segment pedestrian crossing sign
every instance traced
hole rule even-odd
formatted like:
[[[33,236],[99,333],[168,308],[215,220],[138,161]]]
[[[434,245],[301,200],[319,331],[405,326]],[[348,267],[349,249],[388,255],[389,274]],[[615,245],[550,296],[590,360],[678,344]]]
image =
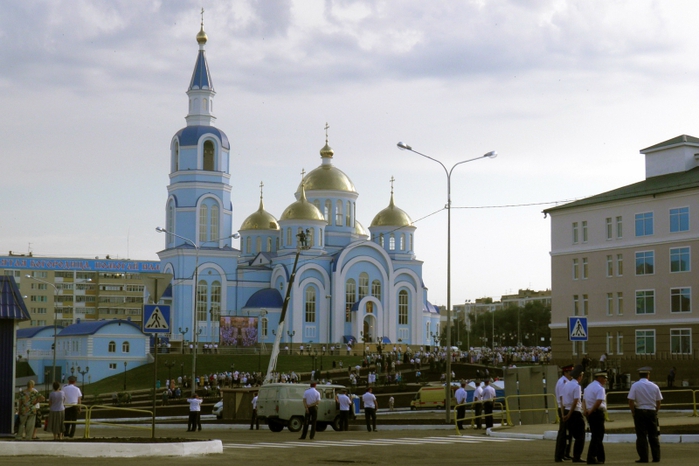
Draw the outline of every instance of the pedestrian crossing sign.
[[[588,321],[587,317],[574,316],[569,318],[568,326],[569,334],[569,341],[588,341]]]
[[[144,305],[143,320],[143,329],[144,333],[170,333],[170,311],[171,309],[169,305]]]

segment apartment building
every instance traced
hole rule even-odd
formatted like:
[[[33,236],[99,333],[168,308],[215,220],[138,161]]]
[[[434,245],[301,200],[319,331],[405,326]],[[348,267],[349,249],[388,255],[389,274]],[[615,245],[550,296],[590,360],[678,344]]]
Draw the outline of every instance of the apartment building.
[[[146,292],[142,274],[147,273],[159,272],[160,265],[159,261],[133,261],[129,260],[66,258],[48,258],[10,253],[8,256],[0,256],[0,273],[14,278],[25,301],[32,320],[18,323],[20,328],[54,325],[54,318],[57,326],[66,326],[79,321],[90,321],[120,319],[128,319],[140,326]]]
[[[555,361],[560,363],[578,361],[586,354],[594,360],[606,352],[612,365],[623,374],[633,372],[637,366],[649,364],[656,368],[655,379],[663,379],[670,367],[677,366],[678,379],[697,378],[689,368],[696,363],[697,343],[693,337],[699,332],[699,313],[692,308],[699,303],[699,286],[693,286],[699,266],[699,138],[682,135],[639,151],[645,156],[646,180],[604,193],[546,210],[551,217],[552,329],[552,349]],[[569,316],[588,316],[588,342],[571,342],[568,338],[567,320]]]

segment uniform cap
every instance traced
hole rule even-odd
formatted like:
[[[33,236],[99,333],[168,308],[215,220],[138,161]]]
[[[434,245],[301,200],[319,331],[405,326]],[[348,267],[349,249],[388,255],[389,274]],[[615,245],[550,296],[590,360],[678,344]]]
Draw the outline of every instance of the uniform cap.
[[[568,372],[573,370],[574,367],[575,366],[571,364],[566,366],[561,367],[562,372]]]
[[[649,366],[645,366],[638,369],[637,370],[638,373],[641,374],[649,374],[652,370],[653,369]]]
[[[607,378],[608,376],[607,372],[605,371],[598,371],[594,373],[594,377],[596,378],[599,377],[603,377]]]
[[[577,378],[582,374],[584,373],[584,369],[582,365],[576,365],[571,374],[572,378]]]

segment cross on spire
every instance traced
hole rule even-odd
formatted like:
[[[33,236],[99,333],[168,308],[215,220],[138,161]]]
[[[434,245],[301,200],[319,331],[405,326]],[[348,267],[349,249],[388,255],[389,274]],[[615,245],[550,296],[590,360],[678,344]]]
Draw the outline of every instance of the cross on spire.
[[[393,196],[394,184],[395,178],[392,176],[390,179],[391,189],[391,193]]]
[[[202,6],[201,13],[201,25],[203,29],[203,19],[204,11],[205,11],[203,7]]]
[[[263,194],[263,190],[264,184],[261,180],[260,186],[259,184],[260,190],[260,197],[262,200]]]
[[[325,129],[326,145],[328,144],[328,130],[330,127],[326,121],[326,123],[324,129]]]

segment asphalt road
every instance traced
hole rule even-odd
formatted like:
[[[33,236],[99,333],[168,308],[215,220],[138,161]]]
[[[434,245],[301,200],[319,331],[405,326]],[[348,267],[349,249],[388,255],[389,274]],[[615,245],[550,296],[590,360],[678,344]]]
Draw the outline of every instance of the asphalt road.
[[[197,457],[107,458],[80,458],[16,457],[3,459],[3,464],[12,465],[60,463],[74,465],[135,465],[164,466],[202,464],[239,464],[247,466],[274,466],[359,464],[364,465],[428,466],[432,464],[461,466],[465,463],[520,465],[539,465],[553,462],[554,441],[539,440],[495,439],[479,433],[458,437],[450,430],[382,430],[379,424],[379,432],[371,433],[364,431],[336,432],[331,430],[317,433],[315,440],[298,440],[299,434],[286,431],[274,434],[265,428],[259,431],[218,429],[205,427],[202,432],[188,433],[180,426],[158,429],[158,436],[175,438],[221,439],[224,449],[223,454]],[[662,444],[662,463],[671,464],[696,464],[697,444]],[[606,448],[607,464],[632,465],[637,458],[634,444],[608,444]],[[112,437],[133,435],[133,431],[123,431],[115,429],[104,435]]]

